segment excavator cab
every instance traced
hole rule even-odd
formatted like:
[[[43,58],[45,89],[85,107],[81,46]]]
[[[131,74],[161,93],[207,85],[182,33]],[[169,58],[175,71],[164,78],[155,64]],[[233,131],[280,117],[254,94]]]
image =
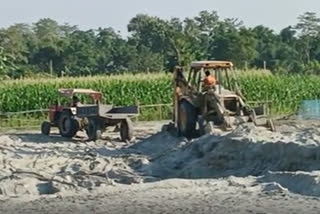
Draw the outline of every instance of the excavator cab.
[[[201,91],[205,90],[204,83],[203,79],[204,80],[206,76],[205,73],[208,72],[214,77],[217,83],[222,83],[222,79],[221,72],[224,71],[226,72],[232,68],[233,66],[232,62],[224,61],[199,61],[197,62],[192,62],[190,70],[188,76],[188,83],[191,84],[196,91]],[[220,87],[220,91],[221,93],[221,89]]]
[[[198,61],[191,64],[187,80],[184,76],[182,68],[178,67],[174,68],[174,98],[174,118],[173,118],[175,127],[177,128],[180,134],[187,137],[192,135],[198,130],[202,134],[209,132],[215,127],[218,127],[224,130],[231,130],[235,126],[242,123],[251,122],[256,123],[257,116],[255,110],[250,108],[247,104],[246,100],[240,91],[236,81],[232,70],[233,66],[232,62],[226,61]],[[211,75],[213,75],[216,81],[215,87],[205,89],[203,80],[205,77],[205,71],[210,71]]]

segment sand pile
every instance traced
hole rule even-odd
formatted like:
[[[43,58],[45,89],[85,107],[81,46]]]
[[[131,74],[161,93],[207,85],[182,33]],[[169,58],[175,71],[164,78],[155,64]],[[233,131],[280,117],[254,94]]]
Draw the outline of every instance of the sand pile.
[[[282,189],[287,189],[292,192],[313,196],[320,196],[320,171],[320,167],[319,163],[320,159],[320,134],[316,127],[312,128],[284,126],[279,129],[280,131],[276,133],[269,132],[263,128],[254,127],[249,125],[242,125],[232,132],[216,136],[204,136],[189,142],[181,140],[179,147],[175,146],[173,150],[154,160],[149,166],[145,166],[141,169],[144,173],[158,176],[162,178],[185,178],[190,179],[207,178],[227,178],[231,176],[242,177],[255,176],[257,184],[269,186],[266,190],[272,186],[276,186]],[[292,132],[288,132],[288,127],[290,127]]]
[[[115,150],[110,150],[103,148],[103,142],[98,143],[90,142],[85,144],[69,142],[62,142],[56,143],[48,142],[44,144],[33,142],[24,142],[17,136],[0,136],[1,145],[0,149],[1,153],[0,158],[0,194],[10,196],[10,195],[39,194],[53,194],[58,192],[73,191],[77,191],[83,188],[89,190],[106,185],[110,185],[116,182],[126,184],[137,183],[141,182],[141,178],[133,172],[129,165],[139,162],[139,158],[122,153]]]
[[[147,126],[137,127],[139,133],[136,141],[129,144],[119,142],[115,137],[95,142],[87,142],[77,138],[71,141],[55,136],[44,137],[36,133],[8,134],[0,136],[0,195],[9,196],[74,193],[81,191],[89,191],[111,186],[147,183],[168,179],[196,179],[200,178],[221,180],[225,180],[248,189],[253,188],[266,192],[279,191],[287,191],[312,196],[320,196],[320,146],[319,127],[316,123],[311,126],[307,123],[281,124],[277,133],[272,133],[262,128],[253,127],[249,125],[244,125],[231,132],[204,136],[190,141],[184,138],[177,138],[166,132],[160,132],[159,126],[154,130]]]

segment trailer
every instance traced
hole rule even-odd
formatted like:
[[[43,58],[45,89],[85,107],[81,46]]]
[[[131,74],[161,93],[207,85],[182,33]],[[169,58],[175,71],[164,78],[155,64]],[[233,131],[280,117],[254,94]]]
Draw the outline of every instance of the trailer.
[[[131,118],[139,116],[139,111],[138,106],[116,107],[112,105],[107,105],[101,104],[102,94],[103,93],[89,89],[58,89],[58,94],[67,99],[69,103],[62,105],[58,102],[49,108],[49,121],[44,121],[41,126],[41,131],[45,136],[50,134],[51,127],[58,127],[61,136],[68,138],[72,138],[76,135],[78,131],[86,131],[89,140],[99,140],[107,127],[114,126],[120,127],[120,136],[122,141],[130,141],[133,137],[133,127]],[[89,104],[83,104],[80,102],[79,95],[88,97],[90,101]]]

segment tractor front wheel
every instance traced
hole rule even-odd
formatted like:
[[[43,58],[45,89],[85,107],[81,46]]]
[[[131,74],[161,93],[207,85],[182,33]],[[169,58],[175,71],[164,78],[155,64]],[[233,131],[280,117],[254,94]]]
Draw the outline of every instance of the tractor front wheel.
[[[50,122],[46,121],[44,121],[41,125],[41,132],[43,135],[47,135],[47,137],[50,133],[51,126]]]

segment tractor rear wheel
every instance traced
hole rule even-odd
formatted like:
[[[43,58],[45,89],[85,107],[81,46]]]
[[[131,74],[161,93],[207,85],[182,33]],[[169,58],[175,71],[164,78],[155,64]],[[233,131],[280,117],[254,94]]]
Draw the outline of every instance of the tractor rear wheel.
[[[125,142],[126,141],[131,141],[133,137],[134,133],[133,132],[133,126],[132,121],[128,118],[126,119],[121,121],[120,128],[120,134],[121,140]]]
[[[186,137],[191,137],[194,133],[196,128],[197,116],[196,109],[188,102],[184,100],[182,100],[179,105],[178,125],[179,133],[180,134]]]
[[[43,135],[47,135],[47,137],[50,133],[51,126],[50,122],[46,121],[44,121],[41,125],[41,132]]]
[[[64,112],[60,115],[59,122],[59,129],[60,133],[63,137],[70,138],[74,137],[78,131],[79,129],[79,125],[77,120],[73,118],[71,114],[68,112]]]
[[[86,130],[86,132],[88,136],[89,140],[95,141],[101,139],[102,137],[102,132],[101,128],[99,124],[99,121],[93,119],[89,119],[88,124]]]

